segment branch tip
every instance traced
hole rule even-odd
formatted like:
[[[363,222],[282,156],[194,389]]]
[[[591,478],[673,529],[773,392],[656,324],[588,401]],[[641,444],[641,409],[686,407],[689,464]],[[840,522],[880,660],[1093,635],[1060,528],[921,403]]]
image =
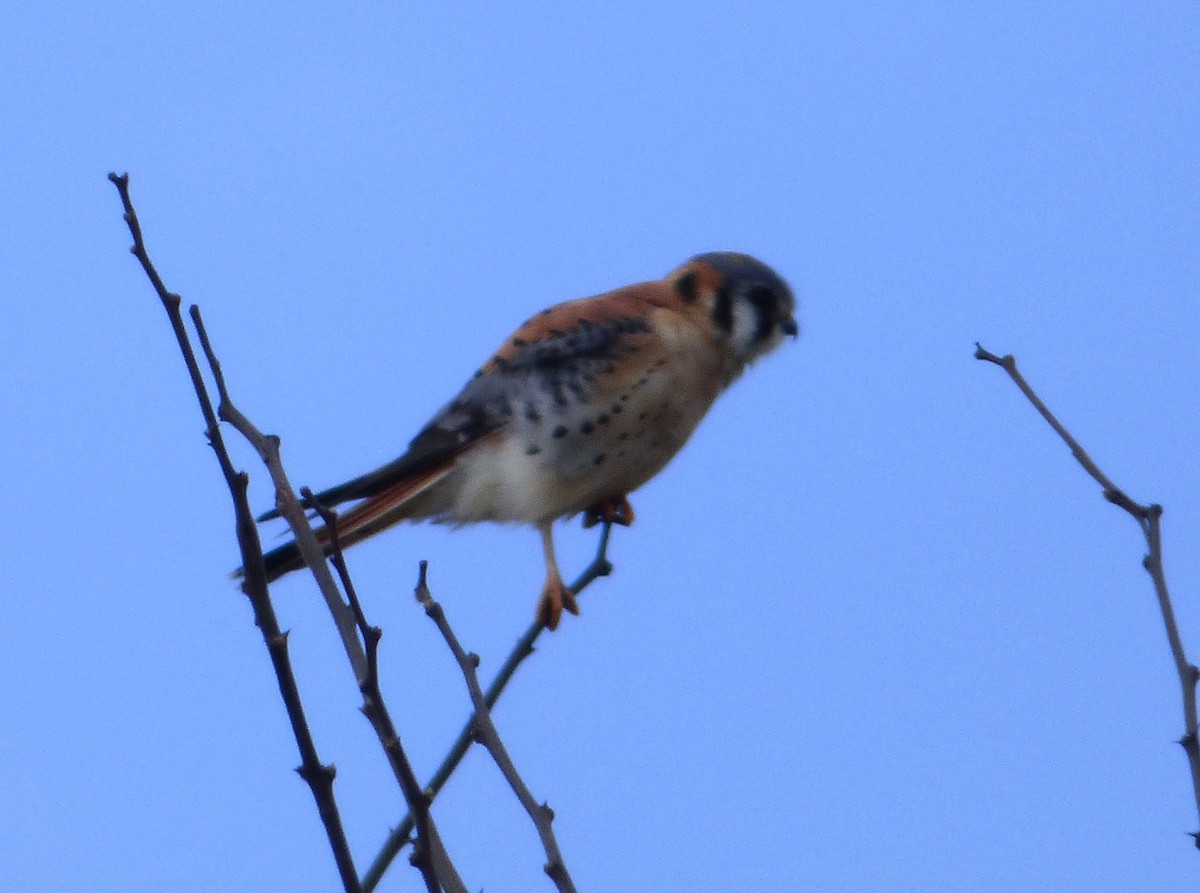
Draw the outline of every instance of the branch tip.
[[[431,611],[436,604],[433,600],[427,581],[428,564],[427,560],[423,559],[419,561],[419,567],[418,580],[414,592],[417,601],[425,608],[427,612]]]
[[[1011,372],[1015,367],[1015,358],[1010,354],[1002,356],[993,353],[982,347],[981,342],[975,342],[976,348],[974,354],[974,358],[988,362],[1002,367]]]

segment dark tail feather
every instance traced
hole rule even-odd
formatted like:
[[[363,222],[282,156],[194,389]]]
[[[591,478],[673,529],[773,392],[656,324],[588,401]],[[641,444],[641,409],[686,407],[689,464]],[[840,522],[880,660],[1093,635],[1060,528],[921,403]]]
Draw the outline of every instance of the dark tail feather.
[[[409,452],[399,458],[368,473],[315,494],[315,498],[325,506],[332,507],[344,502],[369,497],[423,471],[443,468],[450,454],[441,457],[440,461],[432,462],[425,456],[415,457]],[[276,508],[265,512],[255,519],[259,523],[279,517],[280,511]]]
[[[454,463],[451,459],[421,474],[401,481],[367,499],[340,517],[338,526],[340,546],[346,548],[371,536],[402,520],[409,518],[412,510],[408,502],[441,480],[453,470]],[[306,565],[294,540],[268,551],[264,556],[267,581],[271,582],[288,573]],[[315,531],[326,555],[331,552],[327,528],[321,527]],[[351,482],[326,493],[343,490],[356,482]],[[240,577],[244,574],[240,568],[233,576]],[[318,497],[325,501],[325,493]]]
[[[267,583],[271,582],[288,573],[305,565],[295,541],[291,541],[263,554]],[[245,567],[239,567],[231,575],[232,579],[241,580],[245,577]]]
[[[263,555],[267,581],[271,582],[292,571],[304,567],[304,562],[296,543],[292,541],[269,551]]]

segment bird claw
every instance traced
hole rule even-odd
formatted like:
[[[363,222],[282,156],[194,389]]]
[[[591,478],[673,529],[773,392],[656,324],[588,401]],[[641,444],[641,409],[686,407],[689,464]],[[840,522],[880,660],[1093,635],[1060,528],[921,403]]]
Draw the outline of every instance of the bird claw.
[[[602,500],[587,508],[584,513],[583,524],[584,529],[593,527],[602,522],[627,527],[631,525],[635,518],[635,512],[625,495]]]
[[[578,604],[574,594],[560,579],[547,579],[536,611],[536,621],[542,625],[553,631],[558,627],[564,609],[575,616],[579,614]]]

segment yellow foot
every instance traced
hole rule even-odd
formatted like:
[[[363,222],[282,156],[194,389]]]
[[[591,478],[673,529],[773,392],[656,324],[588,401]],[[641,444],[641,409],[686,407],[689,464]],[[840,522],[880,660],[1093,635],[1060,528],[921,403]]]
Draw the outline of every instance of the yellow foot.
[[[544,587],[538,604],[535,621],[554,631],[559,624],[564,609],[575,615],[579,615],[579,609],[574,593],[564,585],[560,579],[548,579]]]
[[[627,527],[631,525],[635,518],[635,513],[626,496],[623,495],[602,500],[584,510],[583,528],[590,528],[601,522],[607,522]]]

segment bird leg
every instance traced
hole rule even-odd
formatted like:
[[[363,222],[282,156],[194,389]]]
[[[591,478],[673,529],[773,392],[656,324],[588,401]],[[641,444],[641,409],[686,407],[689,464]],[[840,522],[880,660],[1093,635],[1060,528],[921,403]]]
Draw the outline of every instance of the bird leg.
[[[590,528],[602,522],[628,527],[632,524],[635,518],[635,513],[626,496],[622,495],[617,497],[611,497],[600,501],[587,508],[584,513],[583,528]]]
[[[551,630],[556,630],[564,609],[575,615],[580,614],[574,594],[563,582],[557,565],[552,538],[551,523],[539,525],[545,557],[547,574],[536,612],[536,620]]]

